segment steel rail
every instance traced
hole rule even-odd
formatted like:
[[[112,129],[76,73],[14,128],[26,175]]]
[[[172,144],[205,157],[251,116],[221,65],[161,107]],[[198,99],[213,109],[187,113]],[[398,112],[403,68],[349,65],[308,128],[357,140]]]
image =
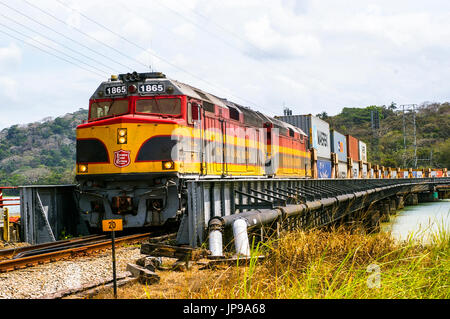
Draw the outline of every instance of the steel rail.
[[[0,273],[16,270],[56,261],[64,258],[73,257],[91,252],[103,250],[107,249],[111,247],[111,240],[107,240],[91,244],[87,244],[80,247],[74,247],[46,253],[14,259],[0,261]],[[145,234],[130,235],[116,238],[115,243],[118,244],[122,244],[132,242],[137,242],[151,238],[152,233],[143,233]]]
[[[28,246],[18,247],[13,248],[9,249],[4,249],[0,250],[0,259],[7,259],[12,258],[17,255],[26,252],[52,247],[59,247],[64,245],[68,245],[78,243],[86,242],[98,239],[107,238],[109,237],[106,235],[88,235],[90,236],[85,236],[77,238],[72,238],[70,239],[47,243]]]

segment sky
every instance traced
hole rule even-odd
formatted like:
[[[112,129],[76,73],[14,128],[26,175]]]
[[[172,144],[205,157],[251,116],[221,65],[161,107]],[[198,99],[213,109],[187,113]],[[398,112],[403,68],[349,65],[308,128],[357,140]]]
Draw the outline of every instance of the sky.
[[[88,107],[89,99],[100,83],[112,75],[135,71],[139,72],[158,71],[172,78],[269,115],[283,115],[283,107],[288,107],[296,114],[339,113],[343,107],[365,107],[370,105],[409,104],[450,101],[450,1],[441,0],[380,0],[376,1],[354,0],[226,0],[130,0],[0,0],[0,130],[13,125],[39,121],[45,118],[61,116]]]

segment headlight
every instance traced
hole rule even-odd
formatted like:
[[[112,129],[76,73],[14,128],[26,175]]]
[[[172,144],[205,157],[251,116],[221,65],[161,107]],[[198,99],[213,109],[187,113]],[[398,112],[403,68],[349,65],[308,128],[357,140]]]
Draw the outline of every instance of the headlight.
[[[165,171],[166,170],[174,169],[174,162],[172,161],[163,161],[162,163],[162,167]]]
[[[78,172],[81,173],[87,173],[88,171],[88,165],[86,164],[79,164],[78,167]]]
[[[126,144],[127,142],[127,129],[125,128],[119,128],[117,131],[117,143],[120,144]]]

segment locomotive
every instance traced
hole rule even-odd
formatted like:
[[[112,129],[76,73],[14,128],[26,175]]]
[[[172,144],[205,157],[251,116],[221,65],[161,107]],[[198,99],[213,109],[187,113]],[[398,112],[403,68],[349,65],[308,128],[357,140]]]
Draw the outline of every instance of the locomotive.
[[[307,135],[299,128],[228,100],[172,79],[159,72],[141,73],[134,72],[115,76],[100,84],[90,99],[88,120],[76,128],[76,178],[78,183],[77,200],[84,221],[93,229],[100,229],[102,219],[122,219],[125,228],[136,228],[167,225],[179,222],[185,211],[185,202],[187,197],[186,182],[191,179],[276,178],[280,177],[307,178],[311,176],[310,152],[307,146]]]

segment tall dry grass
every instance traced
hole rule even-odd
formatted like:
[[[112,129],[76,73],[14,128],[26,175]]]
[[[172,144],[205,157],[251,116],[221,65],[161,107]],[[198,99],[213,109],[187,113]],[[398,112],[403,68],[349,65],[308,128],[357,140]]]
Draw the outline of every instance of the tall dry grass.
[[[231,267],[221,273],[220,277],[214,278],[186,294],[190,298],[303,298],[450,298],[450,284],[449,237],[447,232],[436,234],[434,243],[426,246],[412,240],[398,243],[388,233],[365,234],[342,228],[331,231],[317,230],[304,231],[299,230],[288,233],[279,239],[275,239],[263,244],[256,245],[252,251],[252,257],[263,254],[268,257],[258,264],[256,258],[246,267]]]
[[[135,285],[124,289],[119,289],[119,298],[191,298],[212,299],[249,298],[272,299],[311,298],[365,298],[420,298],[441,298],[448,299],[450,295],[450,236],[447,229],[442,228],[432,236],[433,240],[425,245],[412,236],[406,241],[398,242],[388,233],[366,234],[359,230],[340,228],[332,230],[296,230],[284,234],[279,238],[274,238],[265,242],[252,245],[252,260],[244,266],[236,264],[223,269],[211,270],[200,270],[196,267],[184,273],[160,272],[161,283],[150,286]],[[96,298],[112,298],[111,293],[98,296]],[[261,262],[256,257],[261,255],[267,256]]]

